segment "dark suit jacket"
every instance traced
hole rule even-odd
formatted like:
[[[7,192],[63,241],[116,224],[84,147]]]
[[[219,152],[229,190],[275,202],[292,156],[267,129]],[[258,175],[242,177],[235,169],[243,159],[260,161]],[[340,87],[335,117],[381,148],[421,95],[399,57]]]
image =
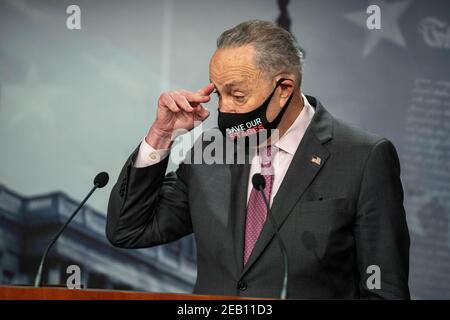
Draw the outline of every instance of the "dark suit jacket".
[[[410,240],[405,217],[399,160],[393,144],[388,140],[352,127],[335,118],[313,97],[308,96],[315,113],[272,204],[272,212],[287,250],[289,262],[288,298],[337,298],[341,299],[370,298],[406,299],[410,297],[408,286],[409,252]],[[106,235],[113,245],[124,248],[142,248],[167,243],[194,232],[197,249],[197,279],[193,294],[232,295],[254,297],[279,297],[283,276],[282,256],[270,220],[266,223],[245,267],[242,262],[248,179],[250,164],[189,164],[183,161],[176,171],[166,174],[168,157],[159,163],[145,168],[134,168],[133,162],[138,151],[137,147],[124,166],[111,192],[108,209]],[[367,288],[367,278],[372,275],[371,264],[380,267],[381,289]],[[310,160],[315,155],[321,158],[320,166]]]

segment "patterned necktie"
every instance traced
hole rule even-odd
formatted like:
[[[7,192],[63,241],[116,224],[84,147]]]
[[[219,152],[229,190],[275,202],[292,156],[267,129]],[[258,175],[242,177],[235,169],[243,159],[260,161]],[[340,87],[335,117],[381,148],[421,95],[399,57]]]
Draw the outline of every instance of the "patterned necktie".
[[[253,187],[251,191],[247,207],[247,211],[245,229],[244,252],[243,263],[246,264],[248,260],[262,229],[267,217],[267,209],[261,192]],[[261,152],[260,151],[261,163],[261,174],[265,180],[265,184],[264,193],[270,204],[270,198],[274,176],[272,161],[276,151],[276,147],[270,147]]]

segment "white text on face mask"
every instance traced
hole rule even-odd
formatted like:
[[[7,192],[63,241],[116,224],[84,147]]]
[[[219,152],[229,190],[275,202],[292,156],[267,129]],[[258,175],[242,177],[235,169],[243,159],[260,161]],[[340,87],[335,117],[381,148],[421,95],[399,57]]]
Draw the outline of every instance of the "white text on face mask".
[[[255,119],[245,123],[246,124],[242,124],[228,128],[226,129],[228,134],[230,134],[246,130],[254,128],[262,124],[261,118],[256,118],[258,119]]]

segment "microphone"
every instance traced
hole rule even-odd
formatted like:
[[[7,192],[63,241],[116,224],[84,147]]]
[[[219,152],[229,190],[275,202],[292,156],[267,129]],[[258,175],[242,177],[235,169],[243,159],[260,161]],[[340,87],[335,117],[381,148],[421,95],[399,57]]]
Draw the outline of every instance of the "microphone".
[[[283,258],[284,268],[284,273],[283,284],[280,296],[281,299],[287,299],[288,279],[288,258],[286,249],[284,244],[279,234],[277,225],[272,215],[268,199],[266,197],[264,192],[265,184],[265,180],[262,175],[257,173],[253,175],[252,180],[253,187],[261,192],[261,194],[264,200],[269,218],[274,229]]]
[[[105,172],[100,172],[102,173],[97,174],[93,182],[94,186],[88,194],[64,224],[53,238],[46,248],[40,261],[39,267],[35,277],[34,287],[40,287],[42,280],[42,273],[45,262],[49,251],[63,232],[81,208],[97,188],[102,188],[108,183],[109,179],[109,175]]]

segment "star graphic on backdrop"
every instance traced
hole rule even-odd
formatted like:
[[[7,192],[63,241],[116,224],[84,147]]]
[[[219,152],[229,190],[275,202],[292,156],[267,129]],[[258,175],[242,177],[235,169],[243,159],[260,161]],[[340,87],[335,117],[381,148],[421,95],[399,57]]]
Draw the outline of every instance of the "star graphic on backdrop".
[[[381,29],[376,29],[372,30],[368,29],[366,24],[367,18],[371,15],[366,12],[366,7],[364,10],[352,12],[345,15],[345,18],[361,27],[365,29],[365,41],[363,51],[363,56],[365,57],[369,55],[382,39],[389,41],[403,48],[406,48],[406,42],[400,29],[399,24],[399,20],[402,15],[409,7],[412,1],[410,0],[406,0],[388,3],[383,0],[370,1],[370,4],[375,4],[379,6],[381,10]]]

